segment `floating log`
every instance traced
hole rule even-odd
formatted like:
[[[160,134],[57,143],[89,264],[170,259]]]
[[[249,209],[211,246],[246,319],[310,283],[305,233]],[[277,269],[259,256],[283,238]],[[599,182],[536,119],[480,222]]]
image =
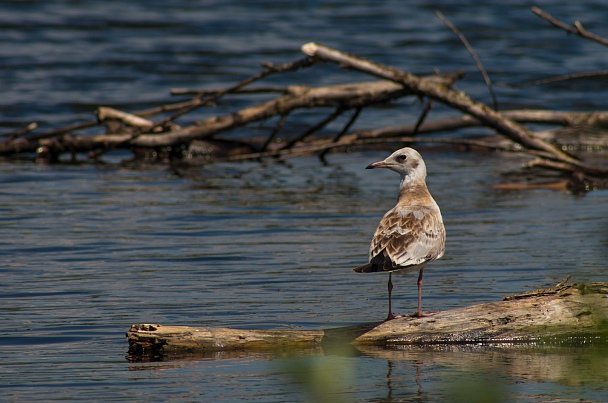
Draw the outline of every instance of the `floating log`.
[[[238,329],[140,324],[132,325],[126,334],[132,354],[164,354],[225,351],[257,351],[323,348],[330,345],[351,343],[354,347],[448,344],[491,344],[504,343],[509,345],[525,343],[543,343],[556,339],[584,337],[603,338],[604,342],[608,341],[608,283],[566,284],[564,280],[554,288],[538,290],[508,297],[501,301],[444,311],[422,318],[405,317],[389,321],[322,330],[242,330]]]

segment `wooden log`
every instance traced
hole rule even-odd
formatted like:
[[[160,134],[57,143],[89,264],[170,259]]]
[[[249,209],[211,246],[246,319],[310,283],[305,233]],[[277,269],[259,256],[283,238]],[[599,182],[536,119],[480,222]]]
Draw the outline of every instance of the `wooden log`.
[[[599,337],[608,342],[608,283],[568,284],[562,282],[554,288],[539,290],[508,297],[502,301],[482,304],[440,312],[430,316],[421,318],[406,317],[384,322],[321,330],[245,330],[226,328],[205,328],[140,324],[132,325],[126,335],[133,353],[142,354],[153,352],[168,353],[181,353],[246,350],[250,351],[321,348],[331,345],[352,343],[355,347],[378,346],[485,343],[489,344],[504,343],[511,345],[525,343],[544,343],[556,338],[577,337]]]
[[[224,350],[259,350],[284,347],[297,348],[302,348],[318,346],[321,342],[323,335],[323,330],[300,331],[294,330],[242,330],[227,328],[201,328],[185,326],[171,326],[144,324],[132,325],[127,335],[131,347],[136,347],[144,350],[157,350],[162,349],[166,352],[187,352],[201,350],[219,351]]]
[[[506,298],[501,302],[488,303],[439,313],[421,320],[408,320],[406,327],[398,323],[386,322],[357,338],[356,343],[370,344],[457,343],[508,343],[537,342],[557,337],[600,334],[608,331],[608,298],[608,283],[594,283],[578,286],[559,285],[553,289],[539,290]]]

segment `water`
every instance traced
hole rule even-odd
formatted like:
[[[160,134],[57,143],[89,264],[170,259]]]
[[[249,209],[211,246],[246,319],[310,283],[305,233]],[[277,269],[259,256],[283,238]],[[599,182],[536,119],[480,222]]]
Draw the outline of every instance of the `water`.
[[[369,240],[379,219],[394,201],[398,178],[391,172],[364,171],[363,166],[389,155],[387,150],[330,155],[326,166],[311,156],[259,169],[255,163],[219,164],[193,168],[120,164],[125,154],[110,155],[105,164],[49,165],[4,160],[0,165],[0,301],[0,386],[3,400],[294,401],[411,401],[472,401],[471,391],[515,401],[570,399],[604,400],[608,393],[605,372],[607,355],[604,346],[521,349],[454,348],[307,352],[301,356],[222,354],[151,363],[129,362],[124,334],[133,322],[245,328],[315,329],[376,321],[386,315],[385,275],[354,275],[349,269],[365,261]],[[299,59],[298,46],[312,40],[418,72],[467,68],[470,72],[460,88],[487,102],[488,94],[465,51],[432,13],[438,7],[466,34],[496,81],[525,81],[551,74],[605,69],[602,48],[551,28],[528,12],[529,4],[517,3],[507,6],[491,2],[473,9],[466,3],[444,2],[441,7],[420,2],[315,2],[129,2],[5,2],[0,17],[0,79],[4,86],[0,104],[0,125],[5,132],[35,121],[49,129],[90,117],[97,104],[129,108],[133,101],[140,108],[169,100],[169,87],[226,86],[253,74],[261,61],[281,62]],[[441,149],[423,147],[430,189],[442,209],[448,235],[446,256],[428,266],[423,300],[426,310],[441,310],[498,300],[507,295],[553,285],[570,273],[576,282],[604,281],[608,247],[607,191],[598,191],[582,196],[547,190],[516,192],[492,190],[503,172],[518,170],[526,158],[454,153]],[[520,91],[497,87],[500,104],[573,110],[606,110],[602,86],[574,82]],[[545,10],[567,21],[577,19],[600,34],[608,10],[603,3],[554,2]],[[357,127],[378,127],[416,119],[419,108],[388,107],[361,119]],[[395,278],[395,311],[411,312],[416,304],[415,274]],[[346,81],[342,72],[327,66],[321,74],[303,72],[301,80],[317,85]],[[282,85],[301,76],[272,78]],[[451,113],[438,107],[436,118]]]

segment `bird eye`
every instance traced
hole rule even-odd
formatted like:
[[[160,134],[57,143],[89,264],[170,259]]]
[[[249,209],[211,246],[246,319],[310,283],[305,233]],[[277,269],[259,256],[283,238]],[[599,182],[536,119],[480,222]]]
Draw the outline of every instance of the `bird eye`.
[[[403,162],[407,159],[407,155],[403,154],[402,154],[398,156],[398,160],[399,162]]]

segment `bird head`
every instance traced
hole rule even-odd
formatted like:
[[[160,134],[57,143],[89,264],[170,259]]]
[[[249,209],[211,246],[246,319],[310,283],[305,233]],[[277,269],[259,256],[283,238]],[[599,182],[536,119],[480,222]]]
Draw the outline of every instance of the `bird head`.
[[[367,166],[366,169],[387,168],[400,174],[402,178],[421,178],[424,180],[426,177],[426,169],[425,164],[420,154],[416,150],[406,147],[396,151],[384,160],[373,163]]]

